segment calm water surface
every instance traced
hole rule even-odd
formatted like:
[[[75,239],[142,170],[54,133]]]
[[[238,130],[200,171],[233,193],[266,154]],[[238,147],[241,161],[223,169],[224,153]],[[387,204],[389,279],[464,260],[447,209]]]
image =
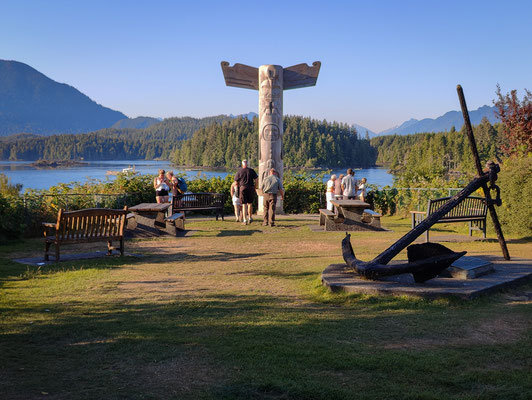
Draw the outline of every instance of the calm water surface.
[[[114,175],[108,175],[107,171],[121,171],[125,168],[134,167],[135,171],[144,174],[157,174],[158,169],[172,170],[176,173],[184,173],[189,180],[199,176],[208,178],[215,177],[224,177],[233,172],[206,170],[182,169],[174,167],[167,161],[127,160],[123,161],[100,161],[88,162],[82,165],[63,168],[43,169],[33,167],[30,162],[18,162],[0,161],[0,172],[8,176],[13,184],[22,183],[23,189],[47,189],[60,183],[83,182],[93,179],[104,181],[116,179]],[[355,176],[358,180],[365,176],[370,184],[375,184],[381,186],[392,185],[393,177],[383,168],[370,168],[355,171]],[[345,169],[332,171],[336,174],[345,173]]]

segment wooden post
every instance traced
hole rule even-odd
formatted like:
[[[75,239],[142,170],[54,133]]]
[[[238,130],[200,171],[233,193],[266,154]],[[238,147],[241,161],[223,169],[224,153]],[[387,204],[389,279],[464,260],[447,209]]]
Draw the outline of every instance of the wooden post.
[[[483,174],[482,168],[471,124],[465,99],[461,85],[456,85],[464,120],[464,124],[469,140],[475,163],[479,177]],[[503,234],[490,193],[490,192],[486,182],[482,186],[487,203],[488,210],[489,210],[502,251],[503,255],[506,260],[510,260],[510,256],[507,247]]]

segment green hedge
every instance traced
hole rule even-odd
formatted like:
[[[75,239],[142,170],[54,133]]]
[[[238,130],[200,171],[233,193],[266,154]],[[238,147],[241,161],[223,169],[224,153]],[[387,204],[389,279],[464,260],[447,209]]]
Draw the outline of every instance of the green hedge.
[[[88,208],[121,208],[126,205],[131,206],[144,202],[155,202],[155,193],[153,187],[154,175],[141,175],[119,174],[114,181],[106,181],[92,180],[85,183],[74,182],[56,185],[47,190],[28,190],[23,194],[19,193],[20,187],[8,184],[6,177],[3,182],[0,174],[0,215],[0,239],[4,241],[8,238],[15,238],[23,236],[35,237],[42,235],[41,223],[47,221],[55,221],[59,209],[74,210]],[[316,213],[318,209],[324,207],[325,197],[325,186],[322,181],[323,175],[312,175],[304,173],[292,173],[288,171],[283,178],[286,191],[284,207],[286,213]],[[233,214],[233,207],[230,195],[230,189],[234,176],[230,175],[224,178],[214,177],[210,178],[200,177],[187,181],[188,191],[192,192],[226,193],[225,214]],[[257,198],[253,208],[257,210]]]
[[[83,184],[75,182],[57,185],[47,190],[27,190],[22,196],[19,186],[10,184],[5,175],[0,174],[0,240],[25,236],[42,236],[41,222],[54,221],[60,208],[71,210],[96,207],[100,208],[121,208],[125,205],[131,206],[144,202],[154,202],[153,175],[135,175],[119,174],[114,181],[103,181],[93,180]],[[532,235],[532,157],[526,157],[506,160],[502,167],[498,183],[501,188],[503,206],[497,208],[504,231],[521,235]],[[387,215],[400,214],[407,216],[410,210],[425,210],[428,199],[448,196],[457,193],[444,188],[435,190],[427,188],[423,190],[402,189],[391,187],[381,189],[370,184],[367,199],[373,209]],[[324,174],[312,175],[308,173],[286,171],[284,177],[284,185],[286,192],[284,207],[285,213],[317,213],[319,208],[325,208],[325,185],[323,181]],[[188,181],[188,190],[192,192],[208,192],[225,193],[227,197],[224,210],[229,215],[234,213],[229,190],[234,177],[230,175],[224,178],[215,177],[211,178],[199,177]],[[257,199],[253,208],[257,208]]]
[[[523,236],[532,236],[532,156],[525,156],[523,157],[506,159],[501,166],[501,170],[497,184],[501,190],[502,206],[496,207],[504,232],[512,233]]]

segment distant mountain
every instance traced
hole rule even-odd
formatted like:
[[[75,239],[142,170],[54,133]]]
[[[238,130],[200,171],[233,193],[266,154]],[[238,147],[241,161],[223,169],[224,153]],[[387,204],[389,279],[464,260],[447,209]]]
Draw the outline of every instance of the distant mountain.
[[[425,132],[437,132],[448,131],[454,126],[456,130],[460,130],[463,125],[463,117],[461,112],[457,111],[451,111],[435,119],[426,118],[421,120],[411,119],[398,126],[383,131],[378,134],[378,136],[394,134],[403,135]],[[468,113],[472,124],[475,125],[479,124],[485,116],[492,124],[500,121],[495,114],[495,108],[486,105]]]
[[[250,112],[246,114],[242,114],[236,115],[230,114],[229,117],[233,118],[244,117],[251,121],[254,119],[252,118],[258,117],[258,114],[254,112]]]
[[[73,87],[66,84],[56,82],[26,64],[15,61],[0,60],[0,136],[23,132],[47,135],[59,133],[76,133],[89,132],[112,126],[114,123],[127,117],[120,112],[101,106]]]
[[[353,124],[352,127],[356,129],[360,137],[364,139],[366,134],[367,131],[368,133],[370,138],[377,136],[378,134],[365,127],[358,124]]]
[[[141,116],[134,118],[128,118],[120,120],[113,124],[110,128],[119,129],[144,129],[161,122],[161,119],[154,118],[150,117],[142,117]]]

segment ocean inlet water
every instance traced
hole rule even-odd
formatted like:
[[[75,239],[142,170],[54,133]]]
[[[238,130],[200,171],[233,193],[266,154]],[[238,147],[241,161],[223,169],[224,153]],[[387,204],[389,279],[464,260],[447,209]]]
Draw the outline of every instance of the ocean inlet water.
[[[224,177],[235,172],[233,171],[221,171],[204,169],[180,168],[173,166],[167,161],[125,160],[113,161],[94,161],[72,166],[57,168],[39,168],[32,166],[32,162],[22,162],[0,161],[0,172],[7,176],[12,184],[23,184],[23,189],[46,189],[62,183],[78,182],[82,183],[90,180],[98,180],[102,181],[115,179],[116,173],[126,170],[133,170],[141,174],[157,174],[159,169],[171,170],[175,173],[184,174],[188,180],[200,177]],[[383,168],[368,168],[355,170],[356,179],[366,178],[369,184],[374,184],[381,187],[393,184],[393,176]],[[341,169],[334,169],[332,173],[339,174],[347,172],[345,167]]]

